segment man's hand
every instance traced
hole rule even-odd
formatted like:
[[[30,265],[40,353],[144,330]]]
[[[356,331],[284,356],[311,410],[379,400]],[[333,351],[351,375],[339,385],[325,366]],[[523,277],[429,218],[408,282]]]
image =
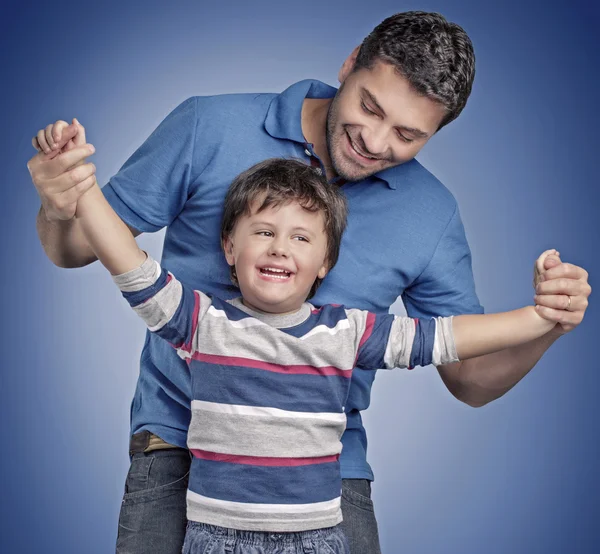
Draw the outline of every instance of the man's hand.
[[[591,288],[588,282],[588,273],[581,267],[571,264],[562,262],[558,252],[554,250],[543,252],[536,262],[534,270],[534,286],[536,294],[534,298],[539,315],[550,321],[557,323],[554,330],[562,334],[569,332],[581,323],[588,305],[588,298],[591,293]]]
[[[87,157],[95,152],[93,145],[86,144],[85,129],[75,118],[70,126],[65,121],[58,121],[39,131],[31,142],[38,152],[27,164],[31,177],[40,197],[45,215],[48,220],[70,220],[75,216],[78,199],[95,184],[95,166],[91,163],[84,163]]]

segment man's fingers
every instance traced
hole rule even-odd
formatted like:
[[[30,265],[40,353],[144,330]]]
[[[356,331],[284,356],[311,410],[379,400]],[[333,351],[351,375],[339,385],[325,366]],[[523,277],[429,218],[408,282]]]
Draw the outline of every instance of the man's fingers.
[[[579,311],[585,311],[588,306],[588,301],[587,297],[583,296],[553,295],[535,295],[534,298],[535,304],[558,310]]]
[[[93,163],[87,163],[78,166],[69,170],[66,174],[70,180],[71,184],[71,188],[77,185],[95,174],[96,168]]]
[[[539,315],[545,319],[561,324],[566,331],[580,324],[583,318],[584,312],[582,311],[578,311],[574,312],[550,308],[545,306],[537,305],[536,310]]]
[[[556,279],[563,278],[587,280],[588,274],[586,270],[573,264],[564,262],[546,270],[545,275],[545,281]]]
[[[96,182],[96,178],[95,174],[92,174],[63,193],[62,194],[62,199],[66,205],[69,205],[77,202],[82,195],[93,186],[94,186]]]
[[[51,168],[48,169],[53,172],[53,177],[61,174],[72,168],[84,160],[89,156],[95,152],[94,146],[90,144],[86,144],[82,146],[72,148],[72,149],[62,153],[53,161],[55,165]]]
[[[536,294],[541,295],[554,295],[559,294],[573,296],[581,295],[588,297],[591,291],[591,288],[587,282],[581,280],[568,278],[554,278],[556,279],[546,280],[538,284],[536,288]]]
[[[44,190],[48,198],[53,197],[62,199],[62,195],[77,185],[95,174],[96,168],[93,162],[72,167],[69,171],[62,173],[54,178],[46,181]],[[58,211],[62,210],[64,206],[52,206]],[[61,201],[62,204],[69,204],[69,201]],[[52,202],[56,202],[54,199]]]
[[[45,189],[52,188],[48,183],[53,180],[58,179],[70,169],[82,164],[88,156],[94,153],[94,146],[89,144],[62,153],[53,159],[42,152],[40,152],[30,159],[27,165],[36,188],[43,194]],[[53,192],[61,192],[65,189],[64,185],[60,190]]]

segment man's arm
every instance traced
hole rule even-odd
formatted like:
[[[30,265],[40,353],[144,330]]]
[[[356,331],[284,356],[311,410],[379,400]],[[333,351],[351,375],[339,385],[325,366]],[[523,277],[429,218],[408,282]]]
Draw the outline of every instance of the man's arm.
[[[90,246],[81,228],[79,221],[75,218],[67,220],[48,220],[43,205],[38,212],[36,224],[38,235],[43,248],[49,259],[56,265],[63,268],[72,268],[83,267],[98,259]],[[139,235],[140,231],[128,226],[127,227],[134,237]]]
[[[444,383],[448,389],[456,398],[473,407],[480,407],[502,396],[517,384],[522,378],[526,376],[560,335],[554,329],[541,337],[527,343],[490,354],[446,365],[438,366],[438,371]]]
[[[544,263],[544,280],[537,285],[535,303],[540,306],[538,314],[556,323],[555,327],[543,336],[523,345],[512,347],[499,352],[455,363],[439,366],[438,371],[447,388],[456,398],[474,407],[482,406],[500,397],[517,384],[535,365],[552,344],[564,333],[576,327],[583,319],[591,289],[587,281],[587,272],[580,267],[563,263],[555,256],[546,256]],[[428,266],[415,284],[402,295],[409,317],[431,317],[465,313],[476,313],[481,311],[475,292],[471,264],[471,256],[458,210],[456,210],[449,223]]]
[[[96,260],[96,256],[87,241],[75,216],[78,199],[96,183],[94,163],[84,163],[86,158],[95,152],[93,146],[86,143],[85,130],[81,124],[75,120],[70,126],[65,122],[58,122],[46,128],[47,133],[40,132],[33,140],[33,144],[39,151],[27,164],[34,184],[40,197],[42,204],[37,216],[36,227],[40,241],[48,258],[57,266],[67,268],[82,267]],[[141,233],[129,226],[130,231],[136,236]]]
[[[537,269],[542,275],[540,281],[535,283],[536,291],[535,301],[538,306],[537,313],[555,326],[541,337],[521,345],[483,356],[438,367],[439,374],[449,390],[458,399],[474,407],[480,407],[502,396],[518,383],[536,364],[553,343],[561,336],[577,327],[583,319],[586,310],[591,289],[588,283],[588,274],[583,268],[562,262],[555,256],[549,256],[543,262],[543,267]]]

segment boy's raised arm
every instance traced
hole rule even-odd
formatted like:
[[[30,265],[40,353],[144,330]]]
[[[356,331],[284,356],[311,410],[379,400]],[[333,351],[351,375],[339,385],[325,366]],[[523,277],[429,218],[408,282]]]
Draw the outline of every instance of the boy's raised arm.
[[[126,273],[141,266],[146,259],[146,255],[138,246],[130,230],[114,211],[105,198],[99,186],[96,184],[81,197],[77,205],[76,218],[90,246],[99,260],[113,276]]]

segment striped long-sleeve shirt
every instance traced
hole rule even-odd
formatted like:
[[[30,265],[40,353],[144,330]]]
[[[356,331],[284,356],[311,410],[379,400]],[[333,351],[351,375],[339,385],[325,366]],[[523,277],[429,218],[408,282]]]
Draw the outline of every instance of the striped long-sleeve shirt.
[[[140,268],[113,278],[126,298],[152,331],[171,343],[189,364],[191,380],[191,418],[187,443],[193,455],[187,497],[188,520],[243,530],[288,532],[330,527],[341,522],[341,479],[338,459],[342,446],[340,440],[347,421],[344,410],[354,366],[371,369],[447,363],[457,360],[450,318],[419,320],[329,305],[316,309],[306,302],[297,313],[284,315],[256,313],[243,305],[240,299],[227,302],[187,288],[149,257]]]

